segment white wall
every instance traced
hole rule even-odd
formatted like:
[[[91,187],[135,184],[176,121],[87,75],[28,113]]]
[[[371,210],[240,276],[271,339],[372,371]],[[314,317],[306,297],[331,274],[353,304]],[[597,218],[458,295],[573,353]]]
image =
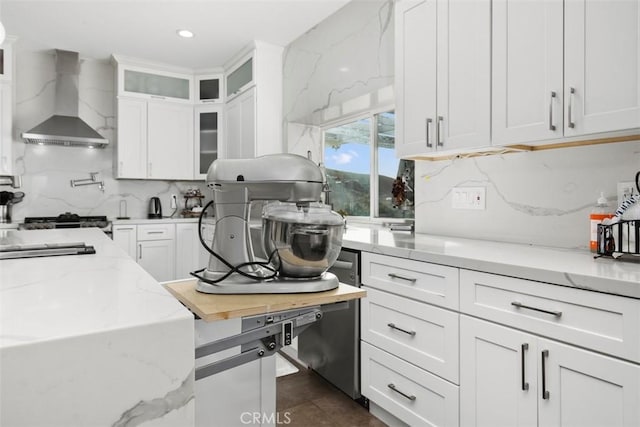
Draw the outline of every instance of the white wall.
[[[587,248],[589,239],[589,213],[601,190],[614,205],[617,181],[632,181],[640,166],[640,141],[615,144],[461,159],[452,161],[416,162],[416,232],[572,248]],[[336,116],[350,100],[369,95],[375,102],[381,90],[393,82],[393,31],[392,2],[383,0],[354,1],[295,41],[287,48],[284,63],[284,111],[289,151],[301,154],[311,150],[315,159],[320,159],[321,132],[318,126]],[[451,209],[451,189],[456,186],[485,186],[487,193],[487,209],[482,212]],[[349,67],[348,73],[339,70],[343,67]]]
[[[146,217],[149,197],[156,196],[161,198],[164,216],[170,215],[170,194],[177,194],[181,203],[181,195],[187,188],[199,186],[205,195],[209,195],[203,183],[188,182],[138,180],[117,180],[113,178],[114,147],[116,134],[114,69],[110,63],[82,58],[79,82],[79,116],[111,142],[107,149],[94,149],[75,147],[41,146],[23,143],[20,135],[54,114],[55,60],[53,51],[45,52],[19,51],[16,55],[14,120],[13,125],[13,143],[14,173],[22,175],[23,187],[19,190],[26,193],[25,200],[13,207],[14,222],[28,216],[55,216],[61,213],[70,212],[82,215],[104,215],[115,217],[119,215],[120,200],[127,200],[128,216],[135,218]],[[89,178],[89,172],[100,172],[99,179],[105,181],[105,191],[101,192],[97,186],[71,187],[70,180]]]

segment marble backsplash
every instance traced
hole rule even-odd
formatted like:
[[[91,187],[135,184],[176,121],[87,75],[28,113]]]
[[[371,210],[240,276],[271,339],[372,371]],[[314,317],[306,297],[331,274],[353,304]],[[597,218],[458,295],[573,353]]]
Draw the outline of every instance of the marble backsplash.
[[[55,74],[55,60],[53,52],[28,52],[19,50],[16,56],[15,87],[13,121],[13,145],[14,173],[22,176],[22,188],[14,191],[24,191],[26,195],[22,202],[13,206],[14,223],[27,216],[55,216],[61,213],[70,212],[82,215],[106,215],[111,218],[121,215],[121,201],[126,201],[127,215],[132,218],[146,218],[149,198],[153,196],[161,197],[164,217],[171,215],[170,200],[172,194],[177,195],[180,208],[184,202],[182,195],[189,188],[199,188],[210,199],[210,194],[203,182],[190,181],[132,180],[114,179],[114,147],[116,143],[115,92],[115,75],[113,66],[107,62],[81,57],[81,69],[79,77],[79,116],[111,142],[107,149],[31,145],[23,142],[19,135],[48,118],[54,113]],[[71,187],[70,180],[90,178],[89,172],[98,172],[97,181],[104,181],[104,191],[100,191],[97,185]],[[174,215],[179,216],[180,210]]]

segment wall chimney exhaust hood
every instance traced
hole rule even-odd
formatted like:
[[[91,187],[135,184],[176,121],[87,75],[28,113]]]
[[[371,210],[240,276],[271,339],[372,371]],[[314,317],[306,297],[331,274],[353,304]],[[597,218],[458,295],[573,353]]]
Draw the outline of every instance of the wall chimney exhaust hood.
[[[55,114],[29,131],[21,134],[25,143],[69,146],[79,146],[95,148],[103,148],[110,142],[78,117],[79,104],[78,85],[80,65],[78,52],[56,50],[56,69],[57,77],[55,87]]]

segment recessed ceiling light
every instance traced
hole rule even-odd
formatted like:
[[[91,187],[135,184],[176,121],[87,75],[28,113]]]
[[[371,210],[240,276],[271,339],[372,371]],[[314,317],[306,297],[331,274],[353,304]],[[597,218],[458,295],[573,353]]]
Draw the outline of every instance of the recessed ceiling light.
[[[182,30],[177,30],[177,34],[181,37],[186,38],[190,38],[194,37],[193,31],[192,33],[191,31],[184,29],[180,29]]]

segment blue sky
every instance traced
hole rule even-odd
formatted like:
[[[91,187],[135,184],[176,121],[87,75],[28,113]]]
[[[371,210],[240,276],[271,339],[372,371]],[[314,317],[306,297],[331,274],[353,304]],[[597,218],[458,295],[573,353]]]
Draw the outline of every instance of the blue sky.
[[[330,169],[345,170],[358,173],[370,173],[369,160],[369,145],[353,143],[347,143],[341,145],[337,150],[330,147],[325,147],[324,159],[325,167]],[[397,173],[398,164],[398,160],[395,156],[393,149],[381,148],[379,152],[380,158],[379,174],[395,178]]]

